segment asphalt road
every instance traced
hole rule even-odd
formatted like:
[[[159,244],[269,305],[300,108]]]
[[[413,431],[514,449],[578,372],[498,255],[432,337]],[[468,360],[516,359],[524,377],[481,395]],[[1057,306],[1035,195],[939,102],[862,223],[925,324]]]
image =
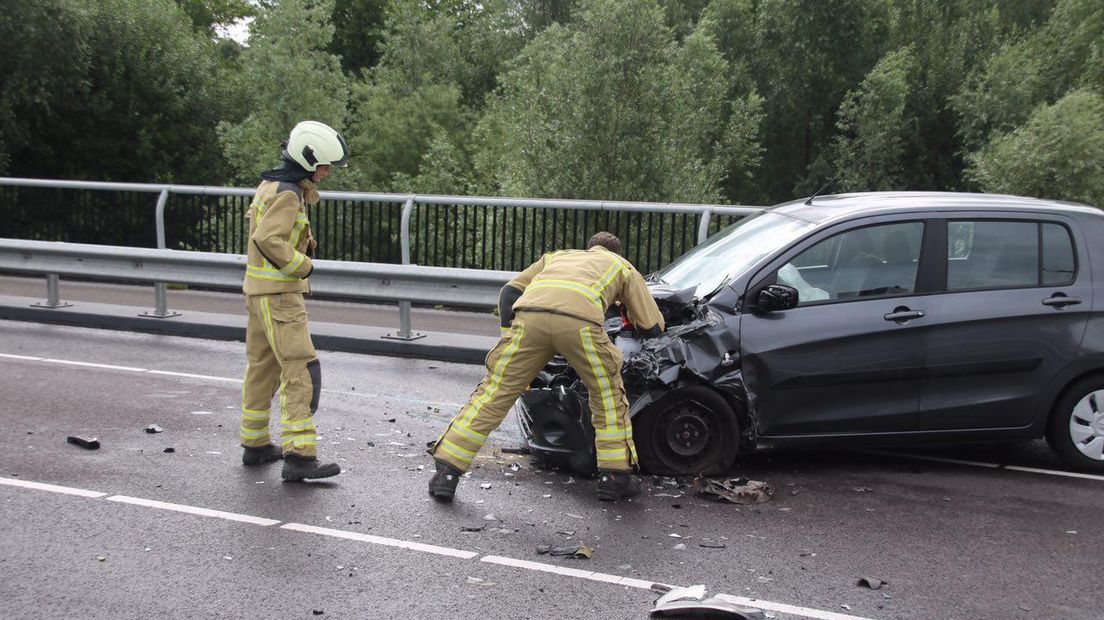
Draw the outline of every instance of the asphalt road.
[[[0,506],[0,594],[5,618],[279,617],[371,618],[644,618],[656,597],[649,584],[706,585],[709,591],[753,598],[779,618],[1036,618],[1099,618],[1097,532],[1104,503],[1104,478],[1066,476],[1042,445],[964,446],[924,452],[925,457],[1029,466],[1044,472],[1018,471],[877,454],[830,451],[747,456],[735,472],[776,487],[773,500],[757,506],[718,505],[649,477],[644,496],[612,505],[596,502],[593,481],[537,468],[528,458],[498,452],[520,439],[511,419],[491,439],[452,506],[431,502],[424,491],[433,466],[423,450],[480,378],[480,367],[321,352],[324,386],[319,422],[322,458],[336,459],[346,471],[330,483],[282,484],[278,465],[244,469],[235,437],[243,351],[240,344],[0,321]],[[591,560],[536,555],[536,546],[584,542],[595,550]],[[103,447],[91,452],[64,442],[67,434],[96,435]],[[863,575],[889,582],[878,592],[855,586]],[[704,538],[726,543],[723,549],[701,547]],[[157,435],[143,432],[153,422],[165,429]]]

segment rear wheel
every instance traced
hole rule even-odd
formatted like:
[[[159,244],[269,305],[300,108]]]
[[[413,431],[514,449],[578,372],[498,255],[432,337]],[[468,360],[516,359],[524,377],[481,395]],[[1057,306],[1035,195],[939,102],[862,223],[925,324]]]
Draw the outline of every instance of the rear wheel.
[[[1074,384],[1058,402],[1051,416],[1048,427],[1047,438],[1050,445],[1069,466],[1080,471],[1093,472],[1104,472],[1104,375],[1084,379]]]
[[[640,413],[634,420],[634,438],[643,471],[654,474],[671,475],[719,474],[724,472],[734,460],[738,444],[739,430],[737,419],[732,407],[716,392],[706,387],[691,385],[675,389]]]

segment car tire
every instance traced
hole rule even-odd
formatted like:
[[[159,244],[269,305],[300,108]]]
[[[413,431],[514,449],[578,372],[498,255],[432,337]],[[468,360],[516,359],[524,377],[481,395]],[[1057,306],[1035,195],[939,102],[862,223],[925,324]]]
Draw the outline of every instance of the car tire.
[[[1104,376],[1093,376],[1081,380],[1072,385],[1055,405],[1048,424],[1047,439],[1051,447],[1067,465],[1076,470],[1086,472],[1104,472]]]
[[[634,439],[642,472],[661,475],[716,475],[724,473],[734,461],[739,441],[739,425],[734,410],[720,394],[704,386],[688,385],[673,390],[645,409],[633,419]]]

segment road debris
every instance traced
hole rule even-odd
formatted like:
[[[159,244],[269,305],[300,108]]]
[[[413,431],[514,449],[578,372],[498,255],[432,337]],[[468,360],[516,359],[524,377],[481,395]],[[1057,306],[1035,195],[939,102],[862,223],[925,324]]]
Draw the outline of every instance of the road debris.
[[[491,488],[492,487],[491,483],[483,483],[479,485],[481,489],[486,490]]]
[[[466,582],[467,584],[472,585],[477,585],[487,587],[496,585],[496,582],[490,581],[480,578],[468,576]]]
[[[324,613],[324,611],[320,609],[312,609],[312,614],[317,616],[325,614]]]
[[[489,513],[483,517],[484,521],[500,521],[494,513]]]
[[[96,556],[96,558],[95,559],[101,562],[105,562],[107,558],[105,556],[99,555],[101,556]]]
[[[765,620],[766,618],[762,610],[742,605],[728,599],[726,595],[720,594],[707,598],[704,584],[690,587],[670,589],[657,600],[650,614],[653,617],[735,618],[741,620]]]
[[[536,549],[537,553],[542,555],[559,556],[569,557],[575,559],[590,559],[594,552],[591,548],[584,544],[561,546],[546,545],[538,545]]]
[[[868,487],[856,487],[852,490],[859,493],[868,493],[872,492],[872,489]]]
[[[96,450],[100,448],[100,443],[96,437],[77,436],[67,436],[67,442],[89,450]]]
[[[155,434],[163,432],[164,429],[157,424],[149,424],[145,429],[146,434]]]
[[[555,532],[558,534],[565,535],[563,536],[571,537],[575,535],[576,531],[577,530],[562,530]]]
[[[673,549],[676,550],[680,550],[678,551],[685,550],[688,546],[684,543],[679,543],[675,545],[674,545]]]
[[[705,548],[723,549],[727,547],[726,543],[705,538],[700,541],[698,546]]]
[[[889,583],[878,579],[870,577],[863,577],[858,579],[856,586],[864,587],[873,590],[878,590]]]
[[[173,453],[175,452],[175,448],[171,447],[167,447],[162,451],[165,453]]]
[[[696,477],[692,486],[695,494],[719,501],[723,500],[738,504],[759,504],[770,500],[774,492],[774,488],[765,482],[750,480],[743,477],[718,480]]]
[[[500,452],[506,454],[529,455],[532,453],[528,447],[501,447]]]
[[[460,528],[461,532],[481,532],[486,528],[486,524],[478,524],[476,525],[462,525]]]

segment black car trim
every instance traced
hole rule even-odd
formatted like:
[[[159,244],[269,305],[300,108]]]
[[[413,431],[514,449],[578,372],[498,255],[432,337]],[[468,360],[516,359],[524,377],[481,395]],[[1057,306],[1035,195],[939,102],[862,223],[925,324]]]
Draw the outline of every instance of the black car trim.
[[[772,385],[769,389],[800,387],[837,386],[855,383],[864,383],[927,379],[939,377],[972,376],[983,374],[1003,374],[1033,371],[1043,362],[1041,357],[1013,360],[1004,360],[993,362],[966,362],[933,366],[919,366],[849,372],[797,376]]]

